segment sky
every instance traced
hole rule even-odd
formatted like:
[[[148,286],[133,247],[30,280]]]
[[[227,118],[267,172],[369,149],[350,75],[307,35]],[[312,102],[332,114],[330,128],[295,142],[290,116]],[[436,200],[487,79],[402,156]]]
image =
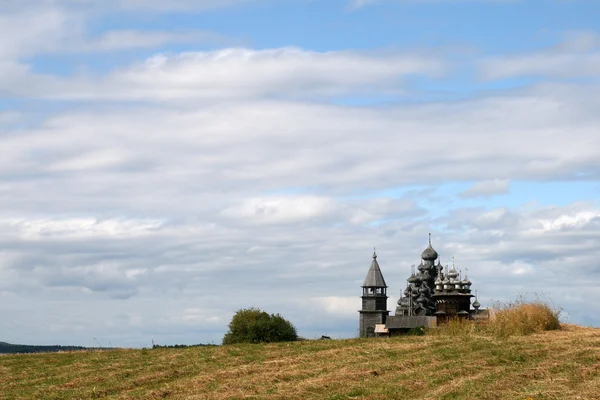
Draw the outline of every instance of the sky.
[[[303,338],[357,336],[361,289],[375,247],[389,290],[388,310],[393,311],[413,264],[418,264],[429,234],[443,264],[453,263],[468,274],[483,306],[539,296],[561,310],[566,322],[600,327],[600,143],[600,2],[591,0],[105,0],[0,0],[0,340],[12,343],[138,347],[160,344],[220,343],[232,315],[240,308],[257,307],[290,320]]]

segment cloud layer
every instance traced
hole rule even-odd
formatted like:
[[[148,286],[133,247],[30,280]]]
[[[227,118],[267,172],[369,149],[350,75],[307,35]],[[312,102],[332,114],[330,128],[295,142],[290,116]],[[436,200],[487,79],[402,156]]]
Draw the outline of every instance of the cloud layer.
[[[297,324],[301,335],[347,337],[356,334],[360,289],[374,245],[391,292],[390,310],[426,243],[427,233],[434,232],[434,245],[446,264],[455,256],[458,267],[468,272],[485,306],[496,300],[510,300],[522,293],[548,293],[573,322],[598,325],[598,308],[593,301],[600,274],[597,239],[600,232],[600,207],[593,195],[563,198],[572,183],[598,183],[600,171],[597,83],[570,80],[595,77],[596,33],[572,33],[555,46],[524,54],[479,55],[458,64],[448,50],[317,50],[295,46],[261,48],[229,46],[227,36],[203,30],[144,30],[134,25],[92,32],[91,17],[135,10],[152,13],[198,10],[217,5],[210,2],[109,2],[100,7],[87,1],[38,1],[39,13],[24,13],[12,2],[3,2],[6,12],[0,19],[0,92],[5,97],[0,114],[0,314],[0,341],[94,345],[94,336],[104,344],[132,346],[220,341],[231,315],[239,308],[253,306],[280,313]],[[501,87],[440,100],[420,86],[452,83],[458,67]],[[69,69],[55,71],[38,57],[72,58],[95,66],[87,57],[112,55],[140,48],[156,49],[155,53],[112,62],[92,72]],[[543,181],[555,189],[509,205],[499,202],[515,194],[519,183],[535,187]],[[504,78],[542,77],[534,83],[506,89]],[[185,51],[157,49],[174,43],[195,47]],[[199,49],[210,41],[217,49]],[[462,189],[448,192],[447,186],[458,185]]]

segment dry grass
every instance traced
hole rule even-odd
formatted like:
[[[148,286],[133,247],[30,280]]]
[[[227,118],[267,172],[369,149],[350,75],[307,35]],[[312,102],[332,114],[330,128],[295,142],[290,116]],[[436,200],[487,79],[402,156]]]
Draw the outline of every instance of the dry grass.
[[[524,336],[499,337],[474,331],[465,336],[428,335],[380,339],[361,339],[299,342],[261,345],[237,345],[203,348],[106,351],[0,356],[0,399],[243,399],[447,399],[600,399],[600,329],[565,325],[563,329]]]
[[[472,321],[460,319],[454,319],[442,324],[440,324],[437,329],[428,330],[428,334],[432,335],[436,335],[456,337],[461,337],[475,335],[483,335],[487,333],[485,329],[488,323],[481,323],[483,322],[476,323]]]
[[[492,317],[489,322],[487,328],[493,335],[504,337],[514,335],[526,335],[543,331],[560,329],[560,310],[552,307],[546,302],[538,298],[533,301],[528,301],[522,298],[515,302],[506,304],[496,304],[492,311]]]
[[[459,319],[452,320],[442,325],[437,329],[429,332],[435,335],[455,336],[488,335],[498,337],[520,336],[552,330],[557,330],[561,328],[560,317],[560,310],[552,307],[547,302],[540,299],[529,301],[522,297],[516,301],[509,303],[495,303],[490,312],[490,320],[483,322],[476,322]]]

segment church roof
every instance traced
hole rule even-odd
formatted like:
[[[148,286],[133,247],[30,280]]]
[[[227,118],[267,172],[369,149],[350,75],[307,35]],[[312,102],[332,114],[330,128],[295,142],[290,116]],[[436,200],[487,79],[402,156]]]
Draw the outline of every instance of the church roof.
[[[438,253],[432,248],[431,241],[431,234],[429,234],[429,243],[427,248],[422,252],[421,257],[424,260],[428,260],[433,261],[437,259],[438,257]]]
[[[375,252],[373,254],[373,260],[369,269],[366,277],[363,284],[363,287],[383,287],[381,288],[387,287],[381,271],[377,261],[377,256]]]

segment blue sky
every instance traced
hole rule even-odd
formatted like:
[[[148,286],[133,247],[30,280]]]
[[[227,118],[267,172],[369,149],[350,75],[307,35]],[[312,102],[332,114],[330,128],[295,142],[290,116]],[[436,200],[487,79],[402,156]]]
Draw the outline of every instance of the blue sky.
[[[377,246],[381,268],[390,287],[389,309],[393,312],[398,294],[432,232],[434,246],[446,264],[454,256],[460,268],[466,268],[484,306],[533,293],[548,295],[563,310],[569,322],[599,326],[598,307],[594,301],[599,283],[600,191],[600,100],[600,3],[593,1],[392,0],[366,1],[184,0],[169,2],[154,0],[8,0],[0,4],[0,315],[0,340],[17,343],[95,345],[93,338],[118,346],[210,342],[219,343],[233,312],[252,305],[290,318],[304,337],[351,337],[357,334],[360,285],[369,267],[372,248]],[[567,281],[578,287],[576,294],[563,284]]]

